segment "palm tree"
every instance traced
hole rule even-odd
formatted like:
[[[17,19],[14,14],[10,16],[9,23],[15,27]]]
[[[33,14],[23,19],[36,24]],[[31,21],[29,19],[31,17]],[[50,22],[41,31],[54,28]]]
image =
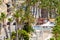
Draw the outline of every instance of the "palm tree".
[[[17,30],[19,29],[18,24],[19,26],[19,21],[20,15],[18,11],[15,11],[17,12],[13,15],[15,19],[16,23],[16,31],[17,35],[15,36],[17,36],[17,40],[18,40],[18,34]]]
[[[27,5],[24,16],[25,20],[24,19],[25,26],[24,24],[23,30],[27,31],[29,33],[32,31],[31,28],[32,30],[31,25],[34,21],[34,18],[30,11],[30,7],[28,6]]]
[[[10,40],[11,40],[11,22],[13,21],[12,18],[10,18],[8,19],[9,23],[9,27],[8,27],[10,35]]]
[[[8,34],[6,29],[5,18],[6,20],[6,15],[3,13],[1,13],[1,17],[0,15],[1,19],[1,22],[2,20],[4,30],[6,34],[7,39],[8,38]]]

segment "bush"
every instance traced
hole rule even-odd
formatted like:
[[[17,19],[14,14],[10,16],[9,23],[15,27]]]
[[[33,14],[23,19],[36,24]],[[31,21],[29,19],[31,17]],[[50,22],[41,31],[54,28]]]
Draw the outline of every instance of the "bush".
[[[50,40],[54,40],[54,38],[50,38]]]
[[[29,34],[24,30],[18,30],[19,37],[20,35],[22,39],[23,37],[24,39],[25,40],[29,40]]]
[[[16,37],[16,33],[14,32],[12,32],[11,38],[14,40]]]
[[[29,33],[34,31],[31,25],[30,26],[28,22],[26,23],[25,24],[23,28],[23,30],[24,30]]]

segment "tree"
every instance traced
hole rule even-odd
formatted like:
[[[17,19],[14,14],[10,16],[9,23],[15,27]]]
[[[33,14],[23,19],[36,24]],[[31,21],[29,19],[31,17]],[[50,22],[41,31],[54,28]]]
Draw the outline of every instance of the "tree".
[[[58,40],[57,38],[59,37],[60,31],[60,16],[57,16],[56,19],[56,25],[53,29],[54,35],[55,33],[55,39]]]
[[[29,34],[24,30],[18,30],[19,38],[21,40],[25,39],[23,40],[29,40]]]
[[[30,2],[27,4],[28,1],[31,1],[29,0],[27,0],[26,3],[26,7],[24,11],[24,13],[21,17],[20,15],[21,20],[20,18],[20,22],[23,26],[23,29],[21,29],[27,32],[27,33],[31,33],[33,29],[32,26],[32,25],[34,22],[34,18],[30,11],[30,5],[31,7]],[[18,13],[16,14],[21,15],[21,12],[19,10],[20,14]],[[27,39],[26,39],[25,35],[24,37],[23,35],[24,39],[29,40]],[[22,37],[23,36],[19,37],[22,38]],[[17,18],[19,18],[18,16]],[[24,6],[24,5],[23,4],[23,6]],[[18,20],[19,22],[19,19]],[[21,35],[22,35],[22,34],[21,33]],[[29,37],[29,36],[28,35],[28,37]]]
[[[28,33],[34,32],[33,31],[33,29],[31,25],[27,22],[26,22],[23,28],[23,30],[24,30]]]
[[[52,33],[54,34],[55,40],[59,40],[58,39],[60,32],[60,28],[57,24],[53,29],[52,31],[54,31]]]
[[[24,29],[24,27],[28,27],[31,28],[31,24],[34,22],[34,18],[33,15],[31,14],[31,11],[30,11],[30,6],[32,6],[33,4],[31,4],[33,2],[35,4],[35,3],[37,0],[34,0],[34,1],[31,0],[27,0],[25,1],[25,5],[22,5],[22,6],[25,6],[24,15],[21,16],[21,20],[20,20],[20,23],[22,23],[23,26],[24,26],[23,29]],[[29,26],[25,26],[26,25],[25,23],[28,23],[27,25]],[[29,3],[28,2],[29,2]],[[25,5],[26,5],[26,6]],[[28,29],[28,28],[27,29]],[[30,29],[29,29],[30,30]]]
[[[29,40],[29,34],[24,30],[18,30],[18,36],[19,40],[23,40],[24,39],[25,40]],[[12,35],[11,36],[13,40],[16,40],[16,32],[12,32]]]
[[[18,34],[17,30],[19,29],[18,24],[19,26],[19,21],[20,15],[18,11],[18,9],[14,15],[13,13],[13,16],[16,22],[16,28],[15,26],[16,30],[16,32],[17,36],[16,34],[17,40],[18,40]]]
[[[55,0],[53,1],[54,5],[56,11],[57,8],[57,10],[56,14],[58,15],[55,20],[56,24],[55,22],[55,28],[54,26],[52,32],[54,35],[55,40],[60,40],[58,39],[60,36],[59,37],[60,33],[60,1],[59,0]]]
[[[28,33],[31,34],[32,30],[33,30],[32,25],[34,22],[35,21],[33,16],[30,10],[31,5],[32,7],[31,1],[33,0],[26,0],[25,6],[26,5],[25,7],[24,14],[21,20],[22,21],[23,19],[23,26],[24,24],[23,29],[24,30]],[[34,1],[35,1],[36,0],[34,0]],[[23,6],[24,6],[24,5],[23,4]]]
[[[35,7],[36,9],[37,7],[36,3],[37,5],[39,0],[31,0],[30,5],[31,5],[33,9],[32,8],[33,12],[33,16],[35,12]],[[36,17],[37,12],[37,8],[36,10],[35,19]]]
[[[24,24],[23,30],[24,30],[30,33],[31,31],[32,28],[33,30],[32,25],[34,22],[34,18],[30,12],[29,6],[27,6],[25,12],[24,16],[25,20],[24,19],[25,26]]]
[[[13,13],[13,16],[16,22],[17,30],[18,28],[18,26],[20,15],[18,11],[18,9],[14,15]]]
[[[52,18],[52,15],[55,15],[56,14],[56,9],[58,4],[58,0],[39,0],[40,3],[39,3],[39,6],[38,6],[40,9],[46,9],[48,11],[48,15],[50,16],[48,18]],[[52,10],[54,10],[52,11]],[[55,11],[53,12],[53,11]]]
[[[7,33],[5,21],[6,17],[5,13],[1,13],[0,19],[2,19],[0,21],[2,22],[4,30],[6,34],[7,39],[8,37],[8,33]]]
[[[8,22],[9,26],[8,28],[9,30],[10,36],[10,40],[11,40],[11,22],[13,21],[12,18],[8,18],[9,24]]]

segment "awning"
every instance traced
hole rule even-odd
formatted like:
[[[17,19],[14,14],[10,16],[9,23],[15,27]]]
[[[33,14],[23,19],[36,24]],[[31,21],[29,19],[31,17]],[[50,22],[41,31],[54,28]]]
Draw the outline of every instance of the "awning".
[[[49,21],[46,23],[39,26],[55,26],[55,23],[52,23]]]

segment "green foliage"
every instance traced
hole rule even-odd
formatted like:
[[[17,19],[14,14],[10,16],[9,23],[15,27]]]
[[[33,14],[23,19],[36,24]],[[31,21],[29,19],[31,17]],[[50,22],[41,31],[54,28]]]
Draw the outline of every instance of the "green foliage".
[[[59,34],[60,34],[60,26],[56,25],[53,29],[52,31],[54,31],[52,33],[56,36],[56,34]],[[57,35],[58,37],[60,35]]]
[[[6,17],[6,14],[2,12],[0,16],[0,22],[3,22]]]
[[[11,40],[9,38],[5,40]]]
[[[54,38],[50,38],[50,40],[54,40]]]
[[[2,0],[0,0],[0,6],[2,4]]]
[[[13,15],[15,18],[19,18],[20,16],[19,11],[15,11],[17,12]]]
[[[8,21],[11,22],[14,20],[12,18],[8,18]]]
[[[0,20],[4,20],[6,17],[5,13],[2,12],[0,18]]]
[[[59,40],[60,34],[60,16],[57,16],[56,19],[56,25],[57,26],[53,27],[52,33],[53,33],[56,40]]]
[[[39,0],[31,0],[30,3],[30,5],[34,6],[38,1]]]
[[[14,39],[16,38],[16,32],[12,32],[11,38]]]
[[[19,39],[23,37],[24,39],[25,40],[29,40],[29,34],[24,30],[18,30],[18,32],[19,38],[18,36]],[[12,35],[12,39],[15,39],[16,37],[16,33],[14,32],[13,31],[11,37]]]
[[[33,31],[33,29],[31,25],[27,22],[27,24],[26,22],[23,28],[23,30],[24,30],[29,33]]]
[[[58,40],[60,40],[60,36],[59,35]]]
[[[5,18],[6,17],[5,13],[1,13],[1,17]]]
[[[24,30],[18,30],[18,32],[19,36],[24,38],[24,40],[29,40],[29,34]]]
[[[60,16],[57,16],[56,19],[57,22],[56,23],[57,25],[60,24]]]

